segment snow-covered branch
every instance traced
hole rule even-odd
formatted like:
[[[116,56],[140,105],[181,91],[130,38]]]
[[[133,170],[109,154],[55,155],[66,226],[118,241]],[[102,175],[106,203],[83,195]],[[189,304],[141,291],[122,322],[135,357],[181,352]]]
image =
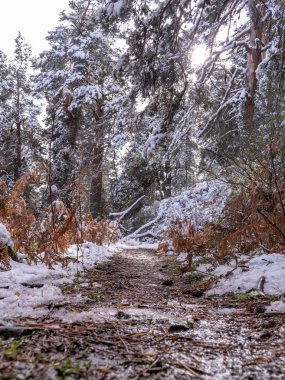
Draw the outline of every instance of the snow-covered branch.
[[[114,217],[119,219],[120,220],[124,219],[126,217],[130,214],[140,206],[145,197],[145,195],[144,195],[139,198],[129,207],[125,210],[121,212],[113,212],[109,214],[110,217]]]

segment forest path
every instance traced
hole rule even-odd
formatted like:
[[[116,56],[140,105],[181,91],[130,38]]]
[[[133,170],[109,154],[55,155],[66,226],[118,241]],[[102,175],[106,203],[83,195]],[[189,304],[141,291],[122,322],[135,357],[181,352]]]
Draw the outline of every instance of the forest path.
[[[285,319],[284,315],[262,313],[262,301],[240,302],[232,298],[196,298],[190,295],[190,285],[177,275],[174,260],[147,250],[125,250],[106,263],[98,265],[77,279],[75,284],[63,287],[64,301],[49,306],[46,316],[40,320],[20,320],[12,342],[8,339],[4,350],[0,357],[0,379],[183,379],[284,379],[285,357],[284,343],[285,329],[284,325]]]

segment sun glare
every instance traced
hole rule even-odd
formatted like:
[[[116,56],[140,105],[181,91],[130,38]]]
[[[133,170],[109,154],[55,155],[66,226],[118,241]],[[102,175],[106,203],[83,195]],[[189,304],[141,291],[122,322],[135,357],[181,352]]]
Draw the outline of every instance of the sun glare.
[[[190,54],[190,59],[193,67],[197,67],[202,65],[207,59],[208,58],[208,54],[206,45],[202,44],[197,46],[193,49],[191,56]]]

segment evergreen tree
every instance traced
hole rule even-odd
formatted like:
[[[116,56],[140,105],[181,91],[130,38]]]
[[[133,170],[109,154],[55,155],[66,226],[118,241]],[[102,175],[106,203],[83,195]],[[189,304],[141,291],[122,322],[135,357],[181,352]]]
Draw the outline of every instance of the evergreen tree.
[[[37,118],[39,114],[39,107],[36,106],[32,95],[33,88],[31,79],[28,72],[31,61],[31,50],[20,33],[15,40],[15,57],[12,62],[8,62],[5,56],[1,53],[1,68],[0,68],[2,79],[1,99],[2,131],[1,136],[2,142],[3,168],[4,177],[11,185],[20,178],[22,174],[32,170],[36,160],[40,160],[40,152],[41,148],[36,145],[40,142],[38,138],[39,124]]]
[[[83,167],[87,168],[90,174],[90,197],[88,206],[94,217],[100,216],[102,212],[103,172],[104,159],[107,143],[111,129],[112,109],[112,101],[115,95],[120,92],[120,87],[115,84],[112,74],[114,66],[115,54],[112,44],[112,40],[108,39],[103,29],[95,19],[98,3],[97,1],[78,0],[70,2],[70,12],[62,12],[60,20],[62,24],[49,34],[48,38],[50,49],[42,53],[36,67],[42,71],[37,78],[37,91],[44,91],[48,103],[47,112],[47,123],[51,131],[52,173],[52,182],[57,186],[62,199],[69,205],[71,201],[73,181]]]

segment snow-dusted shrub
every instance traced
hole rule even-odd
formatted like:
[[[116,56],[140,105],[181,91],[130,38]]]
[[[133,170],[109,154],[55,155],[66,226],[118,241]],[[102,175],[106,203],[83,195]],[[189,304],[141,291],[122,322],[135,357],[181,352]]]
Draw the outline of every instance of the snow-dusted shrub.
[[[239,254],[246,253],[262,248],[267,252],[279,252],[284,251],[285,245],[285,180],[275,175],[273,170],[264,166],[263,170],[251,182],[229,201],[222,214],[215,221],[210,220],[205,223],[203,228],[196,228],[191,219],[175,220],[165,234],[165,239],[164,246],[161,246],[164,250],[173,249],[176,253],[187,252],[190,265],[193,256],[202,256],[212,260],[218,263],[223,263],[231,259],[238,260]]]
[[[82,219],[81,230],[82,237],[81,238],[82,242],[85,241],[92,242],[98,245],[102,245],[111,243],[116,241],[119,237],[119,231],[118,226],[116,222],[111,222],[105,219],[101,220],[97,220],[92,218],[91,214],[87,213],[87,214],[83,215]]]
[[[171,228],[166,232],[164,240],[159,245],[158,250],[164,252],[172,250],[177,254],[185,253],[186,254],[188,265],[187,269],[191,271],[193,258],[198,256],[208,260],[214,260],[219,262],[219,242],[220,234],[218,231],[218,224],[210,223],[212,224],[206,224],[203,229],[197,230],[191,221],[187,220],[177,220],[171,224]]]
[[[226,184],[217,180],[213,180],[211,181],[205,181],[198,183],[190,189],[177,196],[166,199],[160,202],[160,203],[155,224],[152,228],[152,233],[163,234],[169,230],[174,222],[178,221],[191,221],[196,230],[200,230],[204,227],[206,223],[214,223],[221,215],[228,201],[231,194],[231,188]]]
[[[229,186],[222,182],[217,180],[199,182],[188,190],[183,192],[179,195],[162,200],[155,209],[156,215],[153,220],[148,222],[133,233],[130,236],[134,238],[138,237],[139,238],[145,235],[161,238],[165,237],[169,231],[177,221],[190,222],[195,228],[198,231],[202,230],[207,223],[213,223],[219,219],[231,195],[231,190]]]

